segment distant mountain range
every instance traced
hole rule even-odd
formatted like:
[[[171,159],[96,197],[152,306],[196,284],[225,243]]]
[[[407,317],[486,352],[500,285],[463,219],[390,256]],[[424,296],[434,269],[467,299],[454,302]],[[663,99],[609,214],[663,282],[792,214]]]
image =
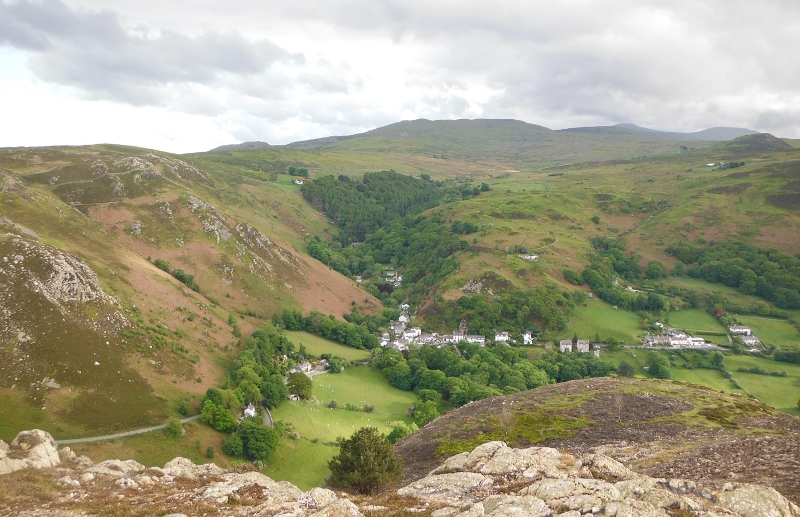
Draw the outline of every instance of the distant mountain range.
[[[486,145],[492,143],[516,144],[557,139],[562,135],[570,133],[605,136],[619,135],[667,141],[685,141],[725,142],[743,136],[758,134],[759,132],[745,128],[723,127],[714,127],[700,131],[687,133],[660,131],[626,123],[609,126],[582,127],[554,130],[538,125],[511,119],[484,119],[436,120],[419,119],[407,121],[402,121],[354,135],[332,136],[295,142],[280,147],[286,147],[298,149],[317,149],[350,139],[375,137],[392,139],[396,138],[423,139],[431,141],[445,141]],[[217,152],[253,150],[271,146],[265,142],[254,141],[220,146],[209,152]]]
[[[228,151],[249,150],[255,150],[259,149],[268,148],[272,146],[266,142],[260,141],[249,141],[238,144],[230,144],[219,146],[207,152],[224,152]]]
[[[668,140],[677,140],[684,141],[691,140],[714,141],[728,141],[743,136],[758,134],[760,133],[746,128],[726,127],[714,127],[699,131],[686,133],[680,132],[669,132],[650,129],[628,123],[623,123],[610,126],[584,127],[564,129],[558,131],[567,132],[579,132],[605,134],[645,134]]]

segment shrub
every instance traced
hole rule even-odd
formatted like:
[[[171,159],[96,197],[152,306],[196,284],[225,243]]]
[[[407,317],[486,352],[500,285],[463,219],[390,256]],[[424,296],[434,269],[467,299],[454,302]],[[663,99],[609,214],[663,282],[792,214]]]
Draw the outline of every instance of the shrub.
[[[232,434],[228,439],[223,442],[223,452],[227,455],[235,457],[241,457],[244,452],[244,445],[242,439],[236,434]]]
[[[635,368],[630,364],[626,361],[622,361],[618,367],[618,372],[619,376],[626,377],[635,377]]]
[[[215,454],[215,449],[213,446],[209,445],[206,450],[206,454],[205,452],[206,457],[210,459],[214,458]]]
[[[180,420],[176,418],[171,418],[165,428],[165,432],[168,437],[175,439],[180,438],[183,432],[183,428]]]
[[[376,492],[386,485],[399,478],[402,472],[403,462],[394,451],[389,440],[374,427],[366,427],[358,430],[348,439],[339,441],[340,453],[328,463],[331,473],[328,481],[331,485],[343,488],[348,488],[360,493],[370,494]]]

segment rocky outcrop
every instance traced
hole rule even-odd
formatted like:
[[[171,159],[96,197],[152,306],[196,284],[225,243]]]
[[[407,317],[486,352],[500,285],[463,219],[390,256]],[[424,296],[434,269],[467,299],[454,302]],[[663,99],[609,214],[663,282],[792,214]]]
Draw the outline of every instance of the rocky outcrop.
[[[0,474],[6,474],[27,468],[40,469],[54,467],[62,463],[58,452],[56,442],[49,433],[40,430],[21,431],[9,445],[0,440]]]
[[[160,468],[148,468],[134,461],[107,460],[95,465],[66,448],[57,452],[53,438],[42,430],[21,432],[11,445],[0,442],[0,464],[24,468],[51,468],[60,495],[43,507],[21,508],[18,501],[14,502],[14,513],[22,515],[78,515],[87,508],[81,502],[90,501],[96,505],[99,498],[107,497],[109,505],[147,506],[149,513],[161,515],[181,515],[187,509],[197,509],[204,514],[215,508],[225,515],[246,516],[327,517],[373,515],[401,510],[411,513],[428,512],[434,517],[518,517],[578,517],[592,515],[624,517],[665,517],[677,515],[699,517],[800,517],[800,509],[772,488],[756,485],[727,483],[719,490],[708,489],[691,480],[654,478],[635,473],[609,457],[593,454],[578,457],[550,448],[511,449],[502,442],[491,442],[450,458],[423,478],[397,491],[402,506],[391,508],[372,504],[369,498],[359,498],[360,507],[346,497],[324,488],[303,491],[288,482],[277,482],[257,471],[231,472],[212,464],[198,465],[186,458],[176,458]],[[12,507],[0,498],[0,515]],[[41,498],[33,498],[35,504],[42,505]]]
[[[511,449],[501,442],[489,442],[478,447],[470,453],[464,453],[450,458],[424,478],[398,490],[399,495],[416,498],[431,506],[440,508],[432,514],[436,517],[467,517],[521,515],[547,517],[555,515],[578,517],[582,515],[599,515],[641,517],[666,517],[680,511],[682,515],[705,516],[765,516],[800,517],[800,509],[772,488],[745,484],[726,484],[721,491],[710,491],[690,480],[652,478],[635,473],[613,459],[600,455],[577,457],[548,448]]]

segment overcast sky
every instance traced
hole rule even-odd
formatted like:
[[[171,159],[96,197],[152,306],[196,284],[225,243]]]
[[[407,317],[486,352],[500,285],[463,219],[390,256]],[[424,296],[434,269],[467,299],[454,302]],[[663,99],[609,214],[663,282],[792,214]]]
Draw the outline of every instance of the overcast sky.
[[[547,0],[341,0],[174,0],[0,0],[0,147],[113,142],[176,152],[202,151],[222,144],[256,140],[277,144],[325,136],[353,134],[405,119],[514,118],[556,129],[628,122],[669,131],[694,131],[714,126],[744,127],[800,139],[800,0]]]

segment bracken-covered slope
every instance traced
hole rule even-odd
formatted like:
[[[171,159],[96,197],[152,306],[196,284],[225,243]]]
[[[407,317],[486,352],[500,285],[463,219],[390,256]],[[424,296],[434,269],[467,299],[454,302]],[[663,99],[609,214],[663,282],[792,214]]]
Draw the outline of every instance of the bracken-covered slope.
[[[306,311],[315,309],[341,317],[355,302],[376,308],[375,301],[353,283],[297,250],[310,233],[320,233],[328,226],[324,219],[308,207],[288,181],[280,186],[202,163],[197,166],[177,156],[141,149],[111,146],[2,149],[0,153],[0,395],[0,429],[6,438],[26,425],[39,424],[61,437],[128,429],[163,422],[175,401],[217,385],[237,333],[249,334],[275,312],[287,307]]]
[[[569,382],[471,403],[440,417],[398,443],[396,449],[406,462],[406,483],[424,476],[446,457],[456,452],[469,451],[480,444],[502,439],[515,447],[547,446],[578,455],[598,453],[610,456],[635,471],[654,477],[694,479],[717,488],[730,481],[766,484],[796,502],[800,501],[800,479],[796,476],[800,463],[800,452],[796,445],[800,439],[800,419],[780,413],[766,405],[742,396],[727,394],[696,385],[658,380],[602,378]]]

